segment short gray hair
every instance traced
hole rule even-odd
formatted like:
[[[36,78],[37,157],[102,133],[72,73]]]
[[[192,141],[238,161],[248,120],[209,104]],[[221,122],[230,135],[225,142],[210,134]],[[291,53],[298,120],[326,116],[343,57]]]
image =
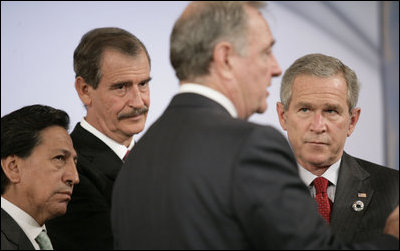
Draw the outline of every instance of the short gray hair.
[[[144,51],[150,66],[150,58],[147,50],[143,43],[135,36],[129,32],[120,28],[114,27],[104,27],[91,30],[84,35],[74,52],[74,70],[76,74],[76,77],[81,77],[91,86],[95,89],[97,88],[102,76],[101,69],[101,63],[103,54],[106,49],[114,49],[124,54],[135,57]]]
[[[360,86],[356,75],[354,71],[340,61],[339,59],[321,54],[308,54],[298,59],[286,70],[282,79],[280,93],[280,98],[285,110],[288,110],[292,95],[292,86],[295,78],[301,75],[312,75],[318,77],[324,78],[342,75],[346,82],[347,86],[347,100],[350,114],[357,104]]]
[[[247,16],[244,6],[250,6],[259,9],[265,6],[265,3],[257,1],[240,2],[228,1],[221,1],[219,2],[193,2],[185,11],[176,22],[172,31],[170,39],[170,60],[173,67],[179,80],[191,80],[196,77],[205,75],[209,73],[209,66],[212,60],[214,47],[219,42],[225,40],[231,42],[238,53],[242,54],[247,41]],[[186,11],[190,8],[195,9],[195,11]]]

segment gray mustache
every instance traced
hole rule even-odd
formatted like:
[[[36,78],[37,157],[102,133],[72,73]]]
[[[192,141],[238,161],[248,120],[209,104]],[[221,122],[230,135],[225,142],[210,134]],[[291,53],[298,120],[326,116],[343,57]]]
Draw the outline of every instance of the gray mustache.
[[[118,115],[118,120],[126,119],[127,118],[134,117],[144,114],[148,112],[148,107],[144,106],[145,107],[138,108],[134,108],[131,112]]]

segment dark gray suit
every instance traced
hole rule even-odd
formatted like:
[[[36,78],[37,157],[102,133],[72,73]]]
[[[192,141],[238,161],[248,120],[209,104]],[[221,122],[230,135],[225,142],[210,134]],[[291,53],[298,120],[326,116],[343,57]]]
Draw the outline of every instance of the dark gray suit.
[[[21,228],[13,218],[5,211],[1,208],[1,250],[33,250],[35,249],[31,242]]]
[[[197,94],[186,93],[175,96],[164,113],[141,138],[129,156],[114,185],[112,205],[112,224],[116,249],[293,249],[338,248],[342,246],[332,236],[329,228],[318,214],[317,208],[306,187],[299,177],[294,157],[286,140],[276,129],[232,118],[226,110],[214,101]],[[387,236],[388,243],[398,247],[398,241]]]
[[[332,212],[331,225],[334,232],[343,239],[347,241],[362,241],[369,240],[381,234],[385,225],[387,217],[398,204],[399,200],[399,175],[398,171],[356,158],[344,153],[342,157],[337,186]],[[356,201],[362,201],[364,205],[364,209],[360,211],[353,210],[352,205]],[[359,193],[366,194],[366,197],[358,196]]]
[[[111,207],[111,194],[114,181],[122,165],[122,160],[102,141],[82,127],[78,123],[71,134],[75,150],[78,152],[78,160],[77,167],[80,179],[80,183],[75,185],[71,200],[68,205],[67,212],[64,216],[58,217],[46,223],[46,226],[49,230],[49,236],[52,241],[54,249],[84,249],[97,250],[102,249],[109,250],[113,248],[113,241],[111,229],[110,215]]]

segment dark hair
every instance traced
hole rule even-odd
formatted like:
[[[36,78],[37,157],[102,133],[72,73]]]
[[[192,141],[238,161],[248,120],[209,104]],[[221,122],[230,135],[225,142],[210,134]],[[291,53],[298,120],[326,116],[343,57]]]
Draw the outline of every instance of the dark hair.
[[[51,126],[60,126],[68,130],[69,124],[69,117],[66,112],[47,106],[37,104],[37,105],[26,106],[18,110],[12,112],[6,115],[1,118],[1,159],[11,155],[15,155],[22,158],[26,158],[29,157],[35,147],[40,144],[41,140],[40,135],[41,131]],[[2,168],[1,173],[1,194],[3,194],[7,185],[8,185],[9,181]]]
[[[150,57],[143,43],[134,35],[122,29],[113,27],[106,27],[104,28],[99,28],[91,30],[84,35],[74,52],[74,70],[76,74],[76,77],[80,76],[91,86],[96,89],[100,81],[102,75],[100,67],[103,53],[105,49],[114,49],[120,52],[134,57],[140,54],[144,50],[150,65]]]

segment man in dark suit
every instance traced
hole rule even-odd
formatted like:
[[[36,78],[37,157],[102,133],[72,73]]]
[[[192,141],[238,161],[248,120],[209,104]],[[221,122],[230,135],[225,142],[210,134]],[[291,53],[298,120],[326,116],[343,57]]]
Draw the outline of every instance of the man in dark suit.
[[[65,214],[75,184],[79,182],[76,166],[77,155],[73,147],[72,140],[68,134],[69,116],[63,111],[41,105],[33,105],[21,108],[1,118],[1,249],[13,250],[22,249],[52,249],[51,242],[48,236],[45,224],[49,219]]]
[[[259,10],[261,4],[257,2],[192,2],[177,21],[172,32],[170,56],[172,64],[180,81],[180,93],[174,97],[166,110],[139,141],[118,175],[113,191],[112,210],[112,225],[116,249],[306,249],[330,247],[339,248],[341,244],[331,234],[329,228],[318,214],[316,206],[307,189],[298,176],[295,159],[286,140],[276,129],[245,122],[247,118],[255,112],[263,113],[266,109],[267,88],[272,78],[281,74],[281,70],[272,52],[274,41],[269,26]],[[398,239],[385,235],[386,244],[398,245]]]
[[[385,225],[386,218],[398,204],[399,196],[399,178],[398,171],[350,156],[343,150],[346,138],[350,136],[354,130],[360,115],[361,109],[356,106],[359,93],[359,84],[355,72],[336,58],[320,54],[309,54],[298,59],[287,69],[282,80],[281,91],[281,101],[277,105],[277,110],[282,128],[287,131],[288,137],[298,163],[300,176],[309,188],[312,196],[316,198],[315,179],[321,176],[327,180],[328,209],[329,213],[326,218],[335,233],[346,241],[364,241],[380,235]]]
[[[74,146],[78,153],[78,170],[81,181],[69,205],[67,214],[48,223],[55,249],[112,249],[113,243],[110,220],[111,198],[112,186],[126,155],[132,148],[134,144],[133,135],[142,131],[144,127],[150,102],[149,88],[148,84],[150,80],[150,59],[147,51],[143,44],[132,34],[119,28],[99,28],[90,31],[84,35],[74,54],[74,69],[76,73],[75,88],[81,100],[87,109],[87,115],[76,126],[71,134]]]

